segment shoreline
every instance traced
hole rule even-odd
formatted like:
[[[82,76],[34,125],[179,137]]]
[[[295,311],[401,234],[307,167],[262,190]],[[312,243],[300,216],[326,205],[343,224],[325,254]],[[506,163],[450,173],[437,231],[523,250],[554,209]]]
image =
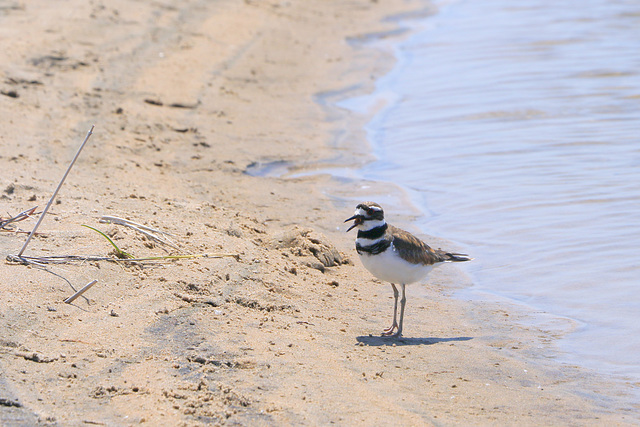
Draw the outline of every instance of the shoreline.
[[[39,269],[4,264],[0,278],[5,302],[1,307],[0,376],[1,422],[37,421],[39,425],[80,425],[87,422],[116,425],[281,424],[510,424],[570,424],[633,423],[630,408],[612,408],[576,394],[581,385],[604,385],[571,366],[552,373],[547,360],[522,359],[545,334],[517,326],[512,314],[488,304],[474,306],[476,322],[469,320],[468,305],[449,296],[462,282],[453,269],[440,269],[423,288],[410,288],[406,338],[394,344],[373,335],[389,321],[391,295],[387,285],[375,284],[353,253],[353,236],[344,234],[341,220],[351,212],[355,181],[342,182],[324,174],[283,179],[253,177],[246,173],[252,164],[275,162],[301,164],[346,153],[367,161],[368,147],[331,147],[330,140],[354,117],[328,118],[313,97],[362,82],[362,72],[376,62],[372,52],[355,52],[344,40],[349,36],[393,32],[395,26],[382,18],[419,8],[420,2],[367,3],[315,2],[284,6],[277,2],[196,3],[191,10],[121,1],[102,8],[74,0],[73,15],[50,9],[44,1],[3,11],[10,56],[1,71],[3,92],[14,90],[19,97],[1,96],[0,112],[12,119],[2,125],[2,168],[3,210],[16,213],[47,200],[89,122],[98,122],[89,146],[80,158],[41,229],[48,236],[34,239],[27,253],[107,253],[111,247],[80,223],[106,230],[122,249],[140,256],[164,254],[166,250],[129,230],[96,222],[103,213],[120,216],[173,233],[182,251],[193,253],[237,252],[238,258],[181,260],[146,268],[93,263],[54,270],[76,285],[97,279],[98,283],[72,306],[61,302],[72,291],[63,280]],[[5,256],[24,243],[22,235],[1,234],[0,245]],[[383,194],[392,187],[383,185],[357,193]]]
[[[522,357],[513,353],[512,357],[522,358],[523,362],[539,359],[560,359],[545,368],[572,371],[575,380],[580,381],[580,376],[595,376],[594,384],[603,384],[579,392],[595,403],[605,406],[613,402],[630,407],[637,407],[638,384],[632,377],[597,370],[577,361],[560,348],[558,341],[578,328],[577,321],[568,317],[552,313],[497,293],[493,293],[487,288],[478,288],[473,284],[472,274],[458,270],[454,273],[447,274],[448,281],[458,281],[466,284],[441,292],[467,306],[487,305],[491,309],[519,319],[513,326],[529,332],[536,331],[540,351]],[[336,167],[321,167],[321,171],[338,169],[340,180],[378,184],[385,189],[379,194],[374,193],[367,200],[377,200],[387,192],[387,201],[392,207],[395,201],[403,208],[393,210],[403,228],[410,229],[419,235],[450,248],[455,247],[455,243],[426,233],[413,225],[413,218],[427,214],[412,197],[410,189],[391,181],[369,181],[360,173],[361,167],[380,157],[369,138],[370,128],[380,114],[392,107],[396,101],[388,99],[388,95],[375,96],[378,90],[352,93],[353,87],[342,91],[338,91],[318,101],[323,107],[344,113],[348,112],[348,117],[356,116],[359,124],[347,134],[359,135],[367,141],[370,154],[359,166],[340,164]],[[394,56],[396,64],[380,75],[376,81],[390,78],[390,74],[401,72],[396,68],[404,66],[394,46],[404,41],[385,41],[386,35],[368,37],[359,48],[382,51]],[[426,11],[404,14],[405,18],[392,18],[399,26],[399,30],[390,32],[402,39],[410,38],[422,30],[418,26],[409,24],[406,20],[413,21],[438,12],[430,8]],[[277,177],[296,175],[300,172],[294,164],[294,172],[281,170]],[[343,195],[341,189],[332,188],[331,195],[342,194],[341,201],[350,199],[349,195]],[[607,383],[612,390],[608,392],[595,391]],[[395,190],[400,191],[400,195],[388,196]],[[367,198],[351,198],[356,203]],[[356,172],[344,174],[344,169]],[[421,290],[420,295],[424,296],[425,292]],[[346,146],[337,144],[341,149]],[[304,166],[297,166],[306,171]],[[412,286],[429,286],[417,284]],[[307,176],[315,174],[311,171]]]
[[[546,344],[546,357],[557,359],[558,366],[576,366],[586,371],[586,375],[596,375],[603,383],[610,382],[626,396],[623,400],[633,405],[640,396],[640,384],[635,376],[624,373],[625,365],[619,363],[604,369],[595,361],[588,362],[572,352],[560,340],[579,332],[581,321],[563,314],[559,314],[539,306],[535,306],[512,297],[507,293],[500,293],[488,287],[482,288],[473,283],[470,288],[456,292],[456,298],[470,302],[481,303],[486,300],[507,311],[515,313],[521,317],[528,319],[522,327],[548,331],[555,338]],[[376,138],[375,133],[381,119],[402,98],[402,94],[394,92],[389,81],[397,80],[410,60],[408,55],[402,56],[403,49],[394,49],[397,64],[378,81],[376,92],[346,100],[347,108],[353,112],[361,112],[371,110],[373,105],[385,104],[381,107],[376,107],[365,127],[370,141]],[[434,238],[424,228],[414,225],[414,219],[421,215],[428,215],[429,207],[421,198],[419,192],[401,184],[384,179],[385,185],[394,185],[400,188],[403,194],[399,199],[390,201],[392,206],[399,200],[395,214],[401,218],[402,226],[428,238]],[[373,157],[380,160],[384,155],[385,146],[379,142],[370,142]],[[425,25],[411,24],[410,38],[425,30]],[[454,247],[455,243],[447,240],[446,247]],[[411,211],[411,214],[401,213],[405,208]],[[354,173],[355,176],[364,177],[364,173]],[[406,39],[398,43],[411,44]],[[463,267],[474,267],[469,264]],[[419,19],[429,19],[427,16]],[[468,273],[472,278],[474,273]],[[474,280],[467,278],[470,283]],[[375,45],[375,41],[368,42]],[[416,210],[420,215],[415,215]]]

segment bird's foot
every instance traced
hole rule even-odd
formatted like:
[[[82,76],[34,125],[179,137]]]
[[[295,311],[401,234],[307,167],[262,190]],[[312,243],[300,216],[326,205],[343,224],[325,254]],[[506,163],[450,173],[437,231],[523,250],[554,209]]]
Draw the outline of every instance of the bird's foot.
[[[383,330],[384,331],[380,334],[383,336],[393,336],[397,335],[396,332],[397,327],[398,329],[398,325],[395,321],[392,326]]]

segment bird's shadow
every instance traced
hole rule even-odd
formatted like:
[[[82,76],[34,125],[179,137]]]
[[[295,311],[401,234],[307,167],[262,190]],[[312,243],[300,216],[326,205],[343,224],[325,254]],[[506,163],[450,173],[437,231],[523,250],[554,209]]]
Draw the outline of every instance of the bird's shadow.
[[[467,341],[473,339],[473,337],[452,337],[448,338],[428,337],[423,338],[413,337],[401,337],[397,338],[395,337],[375,336],[370,335],[366,336],[360,336],[356,337],[358,344],[363,343],[364,345],[375,346],[392,346],[427,345],[431,345],[446,342],[454,342]]]

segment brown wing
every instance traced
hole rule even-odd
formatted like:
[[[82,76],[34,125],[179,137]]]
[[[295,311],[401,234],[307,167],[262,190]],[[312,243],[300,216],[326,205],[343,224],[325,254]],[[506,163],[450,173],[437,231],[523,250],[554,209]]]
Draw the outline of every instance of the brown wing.
[[[408,232],[392,226],[389,226],[389,230],[394,237],[393,244],[398,251],[401,257],[410,263],[417,264],[431,265],[439,262],[443,262],[447,260],[446,254],[441,251],[435,251],[422,241]]]

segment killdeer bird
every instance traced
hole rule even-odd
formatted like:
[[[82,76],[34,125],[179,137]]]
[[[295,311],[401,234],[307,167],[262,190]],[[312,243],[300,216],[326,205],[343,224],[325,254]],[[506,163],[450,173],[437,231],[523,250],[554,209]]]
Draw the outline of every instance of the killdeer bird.
[[[393,290],[394,298],[394,313],[392,326],[384,330],[382,336],[401,337],[403,329],[403,322],[406,298],[405,293],[405,285],[424,279],[434,266],[444,262],[459,262],[472,260],[467,255],[435,250],[410,233],[385,223],[383,208],[375,202],[363,202],[356,206],[355,214],[344,222],[354,221],[347,232],[357,227],[356,249],[363,264],[374,276],[381,280],[390,282]],[[397,311],[399,294],[396,284],[401,285],[402,295],[401,299],[399,323],[397,321]]]

